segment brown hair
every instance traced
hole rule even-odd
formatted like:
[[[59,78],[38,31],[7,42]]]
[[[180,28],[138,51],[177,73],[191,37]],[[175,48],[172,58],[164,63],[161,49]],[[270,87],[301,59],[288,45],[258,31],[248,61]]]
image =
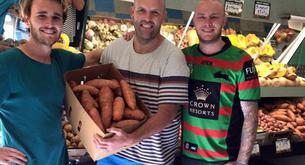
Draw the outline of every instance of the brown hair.
[[[20,0],[19,4],[21,13],[21,17],[23,18],[26,17],[30,17],[31,13],[32,6],[33,0]],[[65,20],[67,16],[65,1],[66,0],[51,0],[54,1],[61,5],[63,10],[63,19],[65,22]]]

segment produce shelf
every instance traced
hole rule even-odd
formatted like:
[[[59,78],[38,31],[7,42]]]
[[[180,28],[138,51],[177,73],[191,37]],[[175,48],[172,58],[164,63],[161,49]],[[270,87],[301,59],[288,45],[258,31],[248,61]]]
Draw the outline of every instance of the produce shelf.
[[[305,87],[261,87],[261,97],[305,97]]]

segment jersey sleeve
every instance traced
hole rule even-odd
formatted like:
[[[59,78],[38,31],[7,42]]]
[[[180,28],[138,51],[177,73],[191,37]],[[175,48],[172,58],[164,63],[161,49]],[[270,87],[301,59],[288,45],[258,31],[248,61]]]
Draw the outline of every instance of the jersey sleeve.
[[[172,53],[169,57],[165,66],[164,72],[162,76],[161,77],[160,92],[159,97],[159,104],[170,103],[184,104],[187,103],[188,99],[188,84],[189,70],[186,64],[185,59],[183,53],[179,50],[173,52]]]
[[[250,56],[243,64],[243,66],[239,76],[238,83],[238,89],[239,97],[241,101],[255,101],[260,99],[260,88],[257,71],[256,70],[254,62],[253,64],[253,60]]]

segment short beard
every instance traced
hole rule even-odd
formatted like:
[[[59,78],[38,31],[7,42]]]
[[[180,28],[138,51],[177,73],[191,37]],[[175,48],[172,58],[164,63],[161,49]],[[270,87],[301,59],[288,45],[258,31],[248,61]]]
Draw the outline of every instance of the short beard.
[[[39,29],[36,30],[38,31],[34,31],[31,23],[30,27],[31,26],[30,30],[30,34],[34,40],[41,44],[43,44],[43,45],[51,47],[56,41],[58,41],[60,36],[58,35],[57,37],[54,41],[50,39],[46,39],[39,37]]]

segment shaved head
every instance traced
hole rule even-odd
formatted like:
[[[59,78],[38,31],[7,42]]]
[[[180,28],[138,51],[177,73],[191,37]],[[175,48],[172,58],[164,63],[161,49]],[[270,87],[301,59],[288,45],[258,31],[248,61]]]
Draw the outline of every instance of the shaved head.
[[[163,0],[148,0],[150,1],[154,1],[161,5],[162,6],[162,10],[163,8],[165,12],[166,9],[165,4],[165,1]],[[134,0],[134,5],[135,7],[138,3],[138,2],[142,1],[145,2],[145,0]]]
[[[214,10],[223,14],[225,17],[225,11],[224,6],[221,0],[200,0],[197,6],[196,7],[195,11],[196,13],[200,13],[201,10],[203,6],[206,6],[213,7],[213,9],[216,9]]]

